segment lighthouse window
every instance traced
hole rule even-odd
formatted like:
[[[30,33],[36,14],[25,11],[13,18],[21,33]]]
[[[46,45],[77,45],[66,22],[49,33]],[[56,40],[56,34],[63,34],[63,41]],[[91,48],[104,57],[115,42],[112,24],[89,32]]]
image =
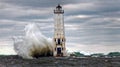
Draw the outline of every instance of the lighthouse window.
[[[63,38],[62,41],[63,43]]]
[[[56,43],[56,38],[54,40]]]
[[[60,44],[60,39],[58,39],[58,44]]]

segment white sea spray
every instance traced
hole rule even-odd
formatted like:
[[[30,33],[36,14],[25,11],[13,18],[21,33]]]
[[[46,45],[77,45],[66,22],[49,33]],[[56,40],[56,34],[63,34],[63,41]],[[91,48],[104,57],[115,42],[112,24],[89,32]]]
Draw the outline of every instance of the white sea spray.
[[[33,23],[29,23],[31,24],[26,25],[24,31],[25,31],[25,35],[23,36],[18,37],[14,38],[14,48],[17,54],[22,57],[25,58],[31,59],[35,57],[36,58],[38,58],[40,56],[52,56],[53,50],[53,43],[51,38],[48,38],[43,35],[40,31],[39,27],[37,27],[37,25]]]

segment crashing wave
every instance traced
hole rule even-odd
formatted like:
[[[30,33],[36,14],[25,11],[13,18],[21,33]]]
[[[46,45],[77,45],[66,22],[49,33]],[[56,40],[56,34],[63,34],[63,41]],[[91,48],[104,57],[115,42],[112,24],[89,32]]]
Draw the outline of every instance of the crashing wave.
[[[14,48],[17,54],[22,57],[25,58],[30,58],[28,59],[37,58],[43,56],[52,56],[53,54],[53,48],[52,39],[50,38],[45,37],[40,31],[40,29],[36,26],[38,25],[36,25],[32,23],[33,24],[29,24],[25,27],[24,32],[25,30],[25,36],[20,37],[13,39],[15,40],[14,43]]]

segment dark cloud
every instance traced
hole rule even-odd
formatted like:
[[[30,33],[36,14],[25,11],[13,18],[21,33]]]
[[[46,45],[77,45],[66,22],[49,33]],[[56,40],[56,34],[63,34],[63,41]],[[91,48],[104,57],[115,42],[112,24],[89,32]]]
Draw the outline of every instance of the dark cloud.
[[[33,7],[37,7],[41,8],[39,7],[43,8],[47,7],[45,8],[52,7],[53,7],[57,5],[58,4],[62,4],[63,5],[68,4],[72,3],[71,4],[75,3],[79,3],[80,2],[81,3],[85,1],[81,0],[76,0],[72,1],[68,0],[2,0],[0,1],[4,2],[16,5],[23,6]],[[88,1],[89,1],[90,0],[88,0]]]

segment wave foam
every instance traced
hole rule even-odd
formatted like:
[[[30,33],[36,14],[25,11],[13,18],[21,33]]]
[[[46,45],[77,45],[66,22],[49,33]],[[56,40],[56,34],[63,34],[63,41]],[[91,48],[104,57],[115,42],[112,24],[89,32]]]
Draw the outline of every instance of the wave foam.
[[[40,57],[41,56],[52,56],[53,52],[53,48],[52,39],[50,38],[45,37],[40,31],[40,29],[36,26],[38,25],[36,25],[32,23],[33,24],[29,24],[25,27],[24,31],[25,29],[25,36],[20,37],[16,38],[15,37],[14,48],[15,50],[18,55],[24,58],[26,58],[31,59],[35,57],[36,58]]]

